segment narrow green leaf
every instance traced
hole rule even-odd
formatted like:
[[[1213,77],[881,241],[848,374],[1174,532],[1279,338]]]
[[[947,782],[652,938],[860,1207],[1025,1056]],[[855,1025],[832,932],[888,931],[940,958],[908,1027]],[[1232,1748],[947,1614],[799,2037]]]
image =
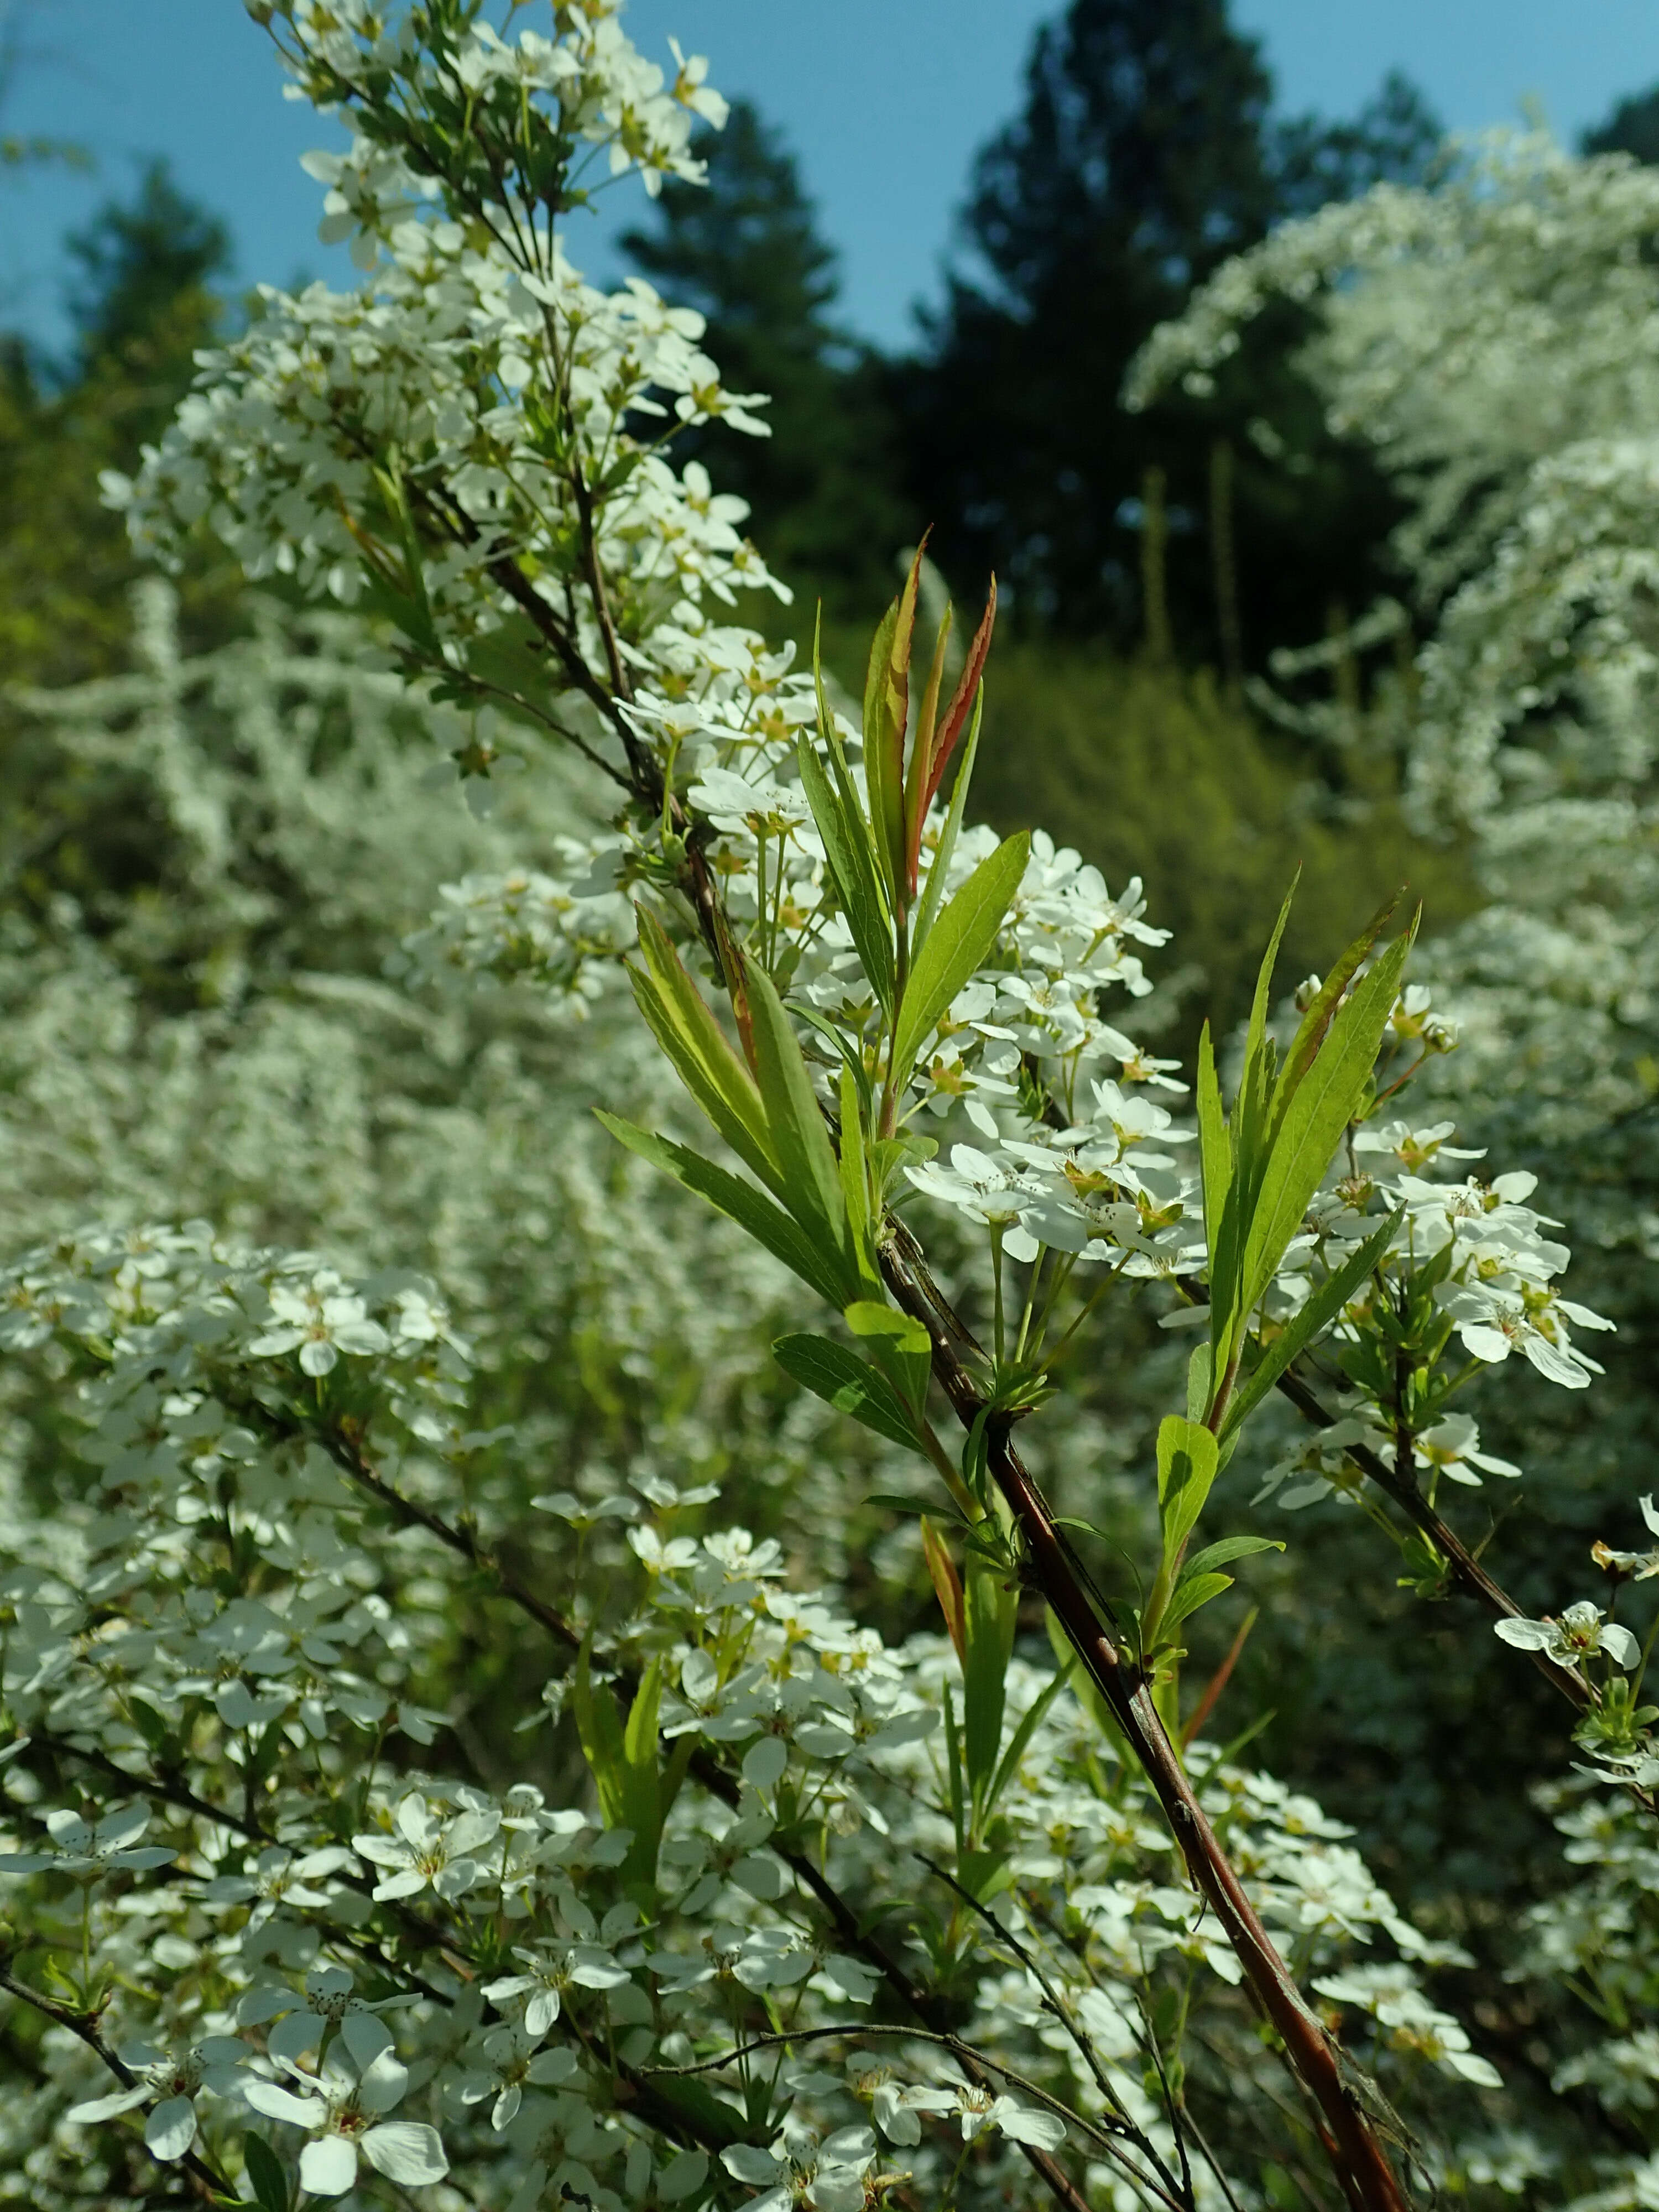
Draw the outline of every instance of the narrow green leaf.
[[[714,1206],[831,1304],[839,1307],[848,1293],[848,1282],[837,1258],[834,1266],[795,1221],[751,1185],[695,1152],[601,1110],[595,1116],[618,1141]]]
[[[1068,1682],[1074,1666],[1074,1662],[1059,1669],[1023,1715],[1004,1751],[986,1797],[985,1812],[989,1816],[1012,1778],[1016,1774],[1036,1730]]]
[[[850,1066],[842,1066],[839,1087],[840,1127],[839,1172],[852,1252],[860,1280],[866,1288],[878,1291],[881,1279],[876,1263],[867,1158],[865,1147],[860,1087]]]
[[[657,1723],[662,1686],[662,1662],[659,1657],[653,1660],[641,1679],[629,1714],[623,1737],[623,1756],[629,1766],[637,1768],[648,1765],[654,1773],[657,1759]]]
[[[983,692],[975,697],[971,725],[961,765],[952,788],[951,802],[919,905],[912,922],[911,945],[913,959],[920,955],[941,903],[951,862],[964,816],[975,761],[982,720]]]
[[[957,994],[991,954],[1004,919],[1019,888],[1029,860],[1030,833],[1023,832],[1002,843],[977,866],[939,915],[913,967],[899,1012],[893,1060],[893,1081],[896,1091],[907,1081],[920,1049]]]
[[[1201,1425],[1172,1414],[1161,1422],[1157,1444],[1158,1493],[1166,1568],[1172,1571],[1181,1550],[1199,1516],[1218,1469],[1217,1438]]]
[[[936,721],[950,636],[954,623],[954,607],[948,604],[937,632],[930,667],[915,719],[904,797],[907,871],[913,866],[920,842],[921,829],[931,793]]]
[[[925,1401],[931,1370],[932,1346],[927,1330],[919,1322],[882,1302],[861,1299],[848,1305],[844,1316],[854,1334],[872,1343],[875,1355],[910,1407],[920,1415]]]
[[[289,2212],[289,2197],[286,2172],[278,2156],[263,2137],[249,2130],[242,2135],[242,2152],[246,2179],[263,2212]]]
[[[718,1133],[760,1178],[781,1195],[783,1178],[759,1090],[749,1071],[726,1038],[655,917],[641,907],[638,920],[646,970],[629,965],[629,975],[642,1015],[684,1085]]]
[[[921,1449],[913,1419],[892,1384],[879,1370],[849,1349],[824,1336],[803,1333],[781,1337],[773,1342],[772,1353],[787,1375],[821,1398],[891,1441],[915,1449]]]
[[[1218,1303],[1218,1262],[1225,1204],[1233,1180],[1233,1153],[1216,1069],[1210,1029],[1207,1021],[1201,1030],[1196,1073],[1196,1102],[1200,1145],[1200,1163],[1206,1232],[1211,1259],[1211,1290],[1212,1304]]]
[[[1270,1114],[1269,1141],[1285,1111],[1322,1047],[1335,1007],[1364,960],[1369,957],[1399,902],[1398,891],[1385,902],[1340,957],[1304,1012],[1279,1078]]]
[[[889,1019],[892,1015],[895,985],[895,957],[892,928],[864,816],[855,806],[851,817],[805,735],[798,740],[798,759],[803,787],[825,850],[830,872],[866,976]]]
[[[614,1698],[607,1685],[592,1683],[591,1674],[591,1638],[583,1640],[573,1680],[571,1701],[584,1755],[593,1775],[601,1809],[608,1828],[624,1825],[627,1792],[623,1729]]]
[[[1201,1607],[1232,1587],[1234,1578],[1224,1574],[1211,1573],[1195,1577],[1183,1577],[1164,1609],[1158,1626],[1160,1638],[1165,1637],[1182,1620]]]
[[[1245,1054],[1247,1065],[1255,1059],[1264,1042],[1272,983],[1279,952],[1299,880],[1299,866],[1282,906],[1260,967],[1253,999]]]
[[[1382,1260],[1402,1217],[1396,1211],[1313,1292],[1278,1336],[1265,1346],[1256,1364],[1243,1380],[1228,1405],[1220,1431],[1223,1440],[1230,1440],[1300,1353],[1323,1334]]]
[[[859,1094],[868,1113],[872,1103],[870,1085],[859,1045],[839,1025],[807,1004],[792,1000],[789,1003],[791,1013],[815,1032],[839,1058],[843,1070],[851,1072],[859,1088]]]
[[[867,1506],[901,1515],[918,1517],[950,1518],[954,1525],[963,1525],[953,1507],[933,1498],[920,1498],[887,1492],[867,1493],[864,1500]]]
[[[857,1301],[847,1306],[846,1318],[855,1334],[865,1338],[890,1338],[897,1340],[905,1352],[927,1357],[930,1352],[930,1340],[924,1325],[896,1309],[874,1301]]]
[[[1386,950],[1335,1016],[1322,1048],[1288,1104],[1264,1170],[1245,1241],[1241,1273],[1240,1318],[1252,1312],[1276,1272],[1287,1245],[1297,1231],[1344,1133],[1365,1095],[1410,945],[1403,937]]]
[[[914,623],[915,571],[904,593],[890,605],[874,635],[867,671],[863,716],[863,753],[868,811],[878,864],[895,912],[902,908],[904,856],[902,755],[908,693],[908,626],[905,626],[902,663],[899,659],[899,639],[906,606]]]
[[[963,1724],[964,1760],[970,1797],[980,1814],[985,1810],[985,1795],[999,1764],[1006,1699],[1006,1671],[1012,1657],[1018,1599],[1018,1583],[970,1555],[964,1562],[964,1600]]]
[[[1187,1387],[1187,1416],[1190,1422],[1201,1423],[1207,1413],[1213,1386],[1214,1365],[1212,1346],[1207,1341],[1195,1346],[1188,1361]]]
[[[1285,1551],[1284,1542],[1248,1534],[1221,1539],[1194,1553],[1185,1564],[1177,1588],[1193,1577],[1210,1572],[1237,1559],[1270,1551]]]
[[[961,1748],[951,1689],[947,1683],[944,1691],[944,1715],[948,1773],[956,1844],[959,1860],[967,1849],[967,1826],[963,1779]]]
[[[794,1027],[769,975],[751,962],[744,968],[760,1094],[765,1109],[767,1130],[782,1177],[781,1196],[798,1222],[850,1267],[851,1255],[839,1166]]]

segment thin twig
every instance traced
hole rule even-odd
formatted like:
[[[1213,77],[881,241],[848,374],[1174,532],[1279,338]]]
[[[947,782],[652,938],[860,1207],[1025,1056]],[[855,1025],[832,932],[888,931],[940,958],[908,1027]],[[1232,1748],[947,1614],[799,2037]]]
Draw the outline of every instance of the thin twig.
[[[820,2041],[887,2039],[927,2043],[946,2050],[960,2062],[994,2074],[1042,2105],[1064,2123],[1076,2127],[1127,2169],[1137,2184],[1172,2208],[1172,2212],[1186,2212],[1180,2201],[1127,2165],[1121,2144],[1112,2132],[1081,2114],[1023,2073],[985,2054],[953,2034],[900,2024],[855,2024],[760,2035],[714,2058],[680,2067],[647,2069],[653,2075],[690,2076],[722,2069],[759,2052]]]
[[[1151,2161],[1161,2179],[1158,2184],[1149,2183],[1124,2159],[1125,2167],[1137,2181],[1184,2212],[1193,2212],[1192,2179],[1181,2143],[1181,2119],[1165,2080],[1165,2108],[1183,2170],[1180,2179],[1171,2173],[1156,2148],[1128,2117],[1090,2037],[1078,2025],[1068,2005],[1024,1943],[945,1869],[921,1851],[914,1855],[957,1895],[1034,1979],[1042,1992],[1045,2006],[1068,2034],[1104,2100],[1120,2116],[1116,2131],[1133,2142],[1143,2156]]]
[[[60,2003],[15,1978],[5,1966],[0,1964],[0,1987],[78,2039],[91,2050],[125,2089],[138,2086],[138,2077],[119,2057],[98,2031],[92,2016]],[[234,2199],[238,2193],[228,2181],[192,2149],[177,2161],[155,2161],[159,2165],[179,2163],[213,2195]]]

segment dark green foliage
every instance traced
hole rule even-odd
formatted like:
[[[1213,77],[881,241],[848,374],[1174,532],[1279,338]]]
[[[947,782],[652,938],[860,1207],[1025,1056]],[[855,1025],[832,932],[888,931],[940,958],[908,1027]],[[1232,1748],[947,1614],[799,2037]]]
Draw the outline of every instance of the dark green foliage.
[[[131,552],[123,519],[102,501],[100,471],[132,468],[143,443],[156,435],[192,379],[194,351],[212,341],[224,309],[210,286],[229,258],[225,228],[177,191],[161,162],[146,168],[132,200],[109,202],[68,245],[79,272],[71,302],[79,343],[64,363],[38,361],[19,340],[0,338],[0,679],[11,685],[70,684],[124,667],[130,651],[129,587],[144,570]],[[9,710],[0,693],[0,896],[36,918],[66,892],[100,931],[165,882],[177,858],[175,840],[143,777],[106,763],[95,770],[42,742],[37,727]],[[180,580],[186,637],[193,647],[222,641],[241,619],[225,567],[205,557]]]
[[[888,574],[894,552],[917,528],[896,488],[899,473],[876,358],[836,327],[831,315],[838,289],[835,254],[817,234],[815,210],[780,134],[745,100],[736,101],[724,131],[702,131],[693,149],[709,163],[708,188],[669,181],[662,191],[653,227],[629,231],[622,241],[634,261],[676,304],[692,307],[708,318],[707,345],[731,391],[769,392],[772,437],[763,441],[714,427],[682,448],[705,459],[720,490],[744,497],[752,510],[747,527],[779,575],[860,619],[889,595]]]
[[[1020,628],[1165,642],[1139,572],[1148,471],[1163,471],[1170,629],[1181,657],[1227,667],[1317,630],[1333,592],[1362,605],[1376,585],[1375,553],[1394,513],[1367,461],[1328,440],[1316,404],[1285,362],[1304,325],[1290,313],[1254,335],[1212,401],[1176,403],[1133,417],[1118,402],[1125,368],[1155,324],[1177,312],[1191,286],[1280,218],[1386,176],[1420,174],[1438,130],[1411,88],[1395,77],[1352,124],[1270,123],[1271,83],[1255,43],[1231,28],[1223,0],[1077,0],[1038,33],[1028,68],[1024,110],[980,155],[963,221],[973,260],[954,276],[923,358],[896,376],[913,496],[939,526],[934,547],[946,571],[970,579],[991,567],[1010,585]],[[1225,441],[1231,484],[1219,502],[1214,477],[1218,441]]]
[[[127,634],[126,588],[137,574],[122,519],[102,504],[99,472],[133,467],[142,445],[159,432],[191,380],[195,350],[212,342],[224,310],[211,286],[229,260],[225,228],[177,191],[163,162],[146,168],[132,200],[108,202],[68,246],[79,272],[70,300],[79,343],[68,362],[40,362],[17,339],[0,339],[0,664],[9,681],[72,682],[119,665]],[[222,635],[229,617],[212,592],[192,588],[185,602],[196,638]]]
[[[229,234],[222,222],[181,193],[173,181],[166,161],[148,164],[133,201],[106,203],[86,228],[70,236],[67,251],[80,271],[69,303],[80,339],[79,370],[84,377],[112,362],[155,377],[168,389],[154,396],[165,422],[180,383],[189,381],[190,356],[182,344],[192,324],[199,343],[218,321],[219,304],[209,288],[227,272],[231,256]]]
[[[1657,86],[1620,100],[1601,123],[1581,134],[1580,149],[1586,156],[1626,152],[1644,165],[1659,164],[1659,89]]]
[[[1354,199],[1379,182],[1417,184],[1431,173],[1444,135],[1443,127],[1416,87],[1399,70],[1389,71],[1381,88],[1351,121],[1331,123],[1312,115],[1289,119],[1277,126],[1272,147],[1279,214],[1289,216],[1311,212],[1331,201]]]

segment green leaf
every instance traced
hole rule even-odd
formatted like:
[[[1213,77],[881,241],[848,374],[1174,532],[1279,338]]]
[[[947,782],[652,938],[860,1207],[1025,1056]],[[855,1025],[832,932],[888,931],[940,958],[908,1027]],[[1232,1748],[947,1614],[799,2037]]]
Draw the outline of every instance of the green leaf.
[[[865,775],[874,847],[893,910],[902,907],[904,864],[903,746],[908,710],[908,676],[918,574],[914,567],[902,594],[892,603],[875,633],[867,669],[862,731]]]
[[[1172,1566],[1200,1513],[1218,1468],[1217,1437],[1201,1425],[1172,1414],[1162,1421],[1157,1439],[1158,1494],[1166,1566]]]
[[[977,750],[982,719],[983,692],[975,698],[972,720],[963,760],[953,785],[951,803],[912,927],[912,957],[920,954],[941,903],[951,865],[964,816]]]
[[[1020,1719],[1000,1759],[985,1800],[985,1813],[989,1816],[1010,1780],[1015,1775],[1038,1726],[1068,1682],[1077,1663],[1073,1658],[1066,1666],[1059,1668]]]
[[[848,1284],[839,1265],[832,1267],[817,1247],[796,1222],[753,1186],[690,1150],[599,1109],[595,1117],[617,1140],[716,1207],[809,1285],[828,1303],[839,1308],[848,1292]]]
[[[1209,1252],[1212,1370],[1224,1365],[1227,1340],[1234,1314],[1237,1236],[1237,1205],[1229,1206],[1234,1179],[1233,1146],[1223,1106],[1208,1023],[1201,1031],[1196,1073],[1196,1102],[1200,1146],[1200,1166],[1206,1242]]]
[[[1382,954],[1334,1018],[1322,1048],[1286,1107],[1261,1178],[1244,1243],[1238,1309],[1241,1320],[1251,1313],[1271,1282],[1291,1239],[1296,1235],[1346,1127],[1361,1104],[1370,1083],[1378,1046],[1395,1001],[1410,940],[1401,937]]]
[[[880,1278],[874,1257],[874,1225],[872,1215],[868,1164],[865,1148],[861,1096],[856,1076],[850,1066],[843,1065],[840,1084],[840,1138],[839,1173],[851,1248],[861,1283],[868,1290],[879,1291]]]
[[[978,866],[938,916],[913,967],[899,1011],[892,1065],[894,1091],[903,1086],[921,1047],[952,1001],[990,955],[1004,919],[1023,879],[1029,857],[1030,833],[1024,832],[1006,841]]]
[[[1237,1559],[1270,1551],[1284,1551],[1286,1547],[1282,1541],[1250,1535],[1239,1535],[1222,1539],[1201,1549],[1186,1562],[1181,1578],[1181,1583]]]
[[[1187,1383],[1187,1417],[1192,1422],[1202,1422],[1208,1410],[1213,1385],[1214,1363],[1212,1344],[1204,1342],[1195,1346],[1188,1361]]]
[[[764,1183],[781,1196],[783,1180],[759,1090],[749,1070],[731,1045],[654,916],[642,907],[636,911],[646,971],[629,964],[629,975],[640,1008],[659,1043],[690,1095],[720,1135]]]
[[[872,1300],[859,1300],[847,1306],[844,1316],[855,1335],[872,1343],[878,1359],[893,1362],[894,1377],[907,1401],[919,1411],[924,1401],[931,1370],[932,1346],[927,1329],[917,1321],[887,1304]]]
[[[908,1314],[899,1314],[896,1305],[882,1305],[874,1298],[857,1298],[848,1309],[848,1326],[854,1336],[895,1336],[906,1352],[916,1352],[926,1359],[931,1347],[926,1328]]]
[[[914,1449],[921,1449],[914,1419],[890,1380],[878,1368],[830,1338],[804,1333],[782,1336],[772,1343],[773,1354],[787,1374],[819,1397],[890,1440]]]
[[[1271,1080],[1273,1047],[1265,1032],[1272,985],[1279,951],[1299,879],[1299,867],[1281,908],[1259,969],[1247,1037],[1243,1074],[1233,1119],[1233,1166],[1235,1177],[1248,1190],[1253,1189],[1259,1169]]]
[[[1370,955],[1399,901],[1399,892],[1389,898],[1351,945],[1323,981],[1303,1017],[1276,1086],[1271,1118],[1274,1129],[1282,1120],[1285,1110],[1321,1048],[1335,1007],[1363,961]]]
[[[1380,1263],[1403,1215],[1397,1211],[1311,1294],[1276,1338],[1264,1348],[1256,1364],[1243,1380],[1228,1405],[1220,1431],[1223,1441],[1231,1440],[1297,1356],[1331,1326],[1364,1280]]]
[[[657,1723],[662,1686],[662,1661],[655,1657],[643,1675],[631,1706],[623,1736],[623,1757],[628,1765],[637,1768],[648,1763],[654,1770],[657,1753]]]
[[[857,1298],[848,1309],[848,1326],[854,1336],[862,1336],[902,1400],[920,1413],[927,1401],[927,1385],[933,1368],[933,1346],[921,1322],[873,1298]]]
[[[779,1194],[798,1222],[852,1273],[847,1212],[837,1160],[793,1025],[769,977],[755,963],[748,963],[744,975],[760,1096],[765,1112],[767,1132],[782,1177]]]
[[[289,2212],[289,2197],[286,2172],[279,2158],[263,2137],[249,2130],[242,2135],[241,2146],[246,2179],[263,2212]]]
[[[1158,1624],[1158,1637],[1164,1638],[1184,1619],[1233,1586],[1233,1577],[1224,1574],[1210,1573],[1196,1577],[1183,1576],[1164,1609]]]
[[[934,1518],[949,1517],[953,1523],[959,1519],[953,1508],[934,1498],[915,1498],[895,1493],[876,1492],[867,1494],[863,1502],[866,1506],[905,1516]]]
[[[804,790],[824,847],[829,869],[862,968],[884,1012],[891,1019],[896,980],[892,927],[865,817],[854,801],[851,814],[831,785],[810,742],[804,734],[798,740],[798,761]]]
[[[967,1823],[963,1779],[961,1746],[951,1689],[947,1682],[944,1690],[944,1716],[948,1775],[954,1832],[958,1859],[967,1848]]]
[[[615,1699],[607,1686],[591,1680],[591,1634],[581,1645],[572,1683],[571,1701],[582,1750],[593,1777],[602,1813],[608,1828],[625,1825],[628,1790],[623,1729]]]
[[[1006,1569],[1000,1572],[969,1554],[964,1562],[963,1746],[969,1794],[978,1814],[986,1810],[986,1795],[998,1766],[1006,1702],[1006,1672],[1012,1657],[1019,1592]]]

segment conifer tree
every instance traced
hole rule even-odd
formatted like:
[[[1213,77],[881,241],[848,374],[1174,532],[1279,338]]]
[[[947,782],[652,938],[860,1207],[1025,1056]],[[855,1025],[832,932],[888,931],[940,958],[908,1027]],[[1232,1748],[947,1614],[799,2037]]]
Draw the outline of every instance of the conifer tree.
[[[1272,82],[1255,42],[1231,26],[1224,0],[1074,0],[1036,36],[1021,112],[981,152],[963,222],[973,259],[954,275],[921,362],[903,383],[913,493],[941,525],[939,556],[967,579],[992,566],[1010,582],[1021,625],[1136,641],[1144,629],[1139,535],[1148,470],[1164,472],[1171,625],[1177,653],[1223,664],[1304,634],[1310,598],[1321,611],[1331,589],[1365,595],[1371,550],[1391,520],[1386,497],[1359,459],[1334,452],[1307,393],[1283,363],[1299,331],[1289,312],[1254,344],[1205,406],[1178,401],[1136,421],[1119,405],[1121,377],[1139,344],[1208,271],[1291,210],[1420,168],[1439,133],[1413,91],[1396,79],[1352,123],[1272,122]],[[1230,447],[1228,515],[1238,542],[1215,558],[1212,475],[1218,438]],[[1217,604],[1217,577],[1238,571],[1243,605]]]

